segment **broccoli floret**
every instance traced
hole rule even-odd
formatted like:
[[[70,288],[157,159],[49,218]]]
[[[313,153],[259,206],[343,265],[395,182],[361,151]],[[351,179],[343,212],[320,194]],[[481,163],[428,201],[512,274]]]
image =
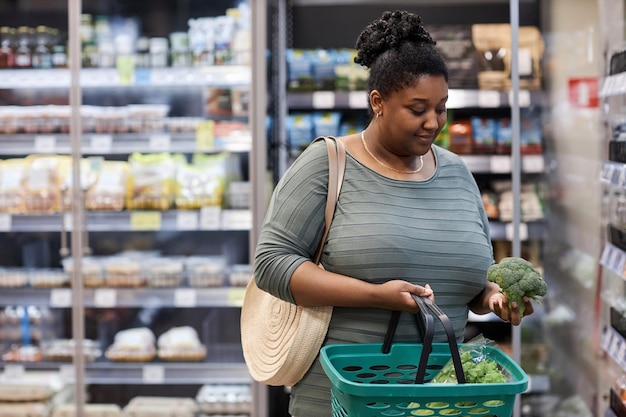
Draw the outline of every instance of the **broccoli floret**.
[[[524,311],[524,305],[523,298],[526,297],[537,300],[539,297],[543,297],[547,291],[547,286],[540,273],[533,267],[531,263],[522,258],[516,257],[506,257],[496,264],[490,266],[487,273],[487,279],[499,285],[503,294],[508,298],[509,304],[513,302],[517,302],[520,313],[523,317]]]

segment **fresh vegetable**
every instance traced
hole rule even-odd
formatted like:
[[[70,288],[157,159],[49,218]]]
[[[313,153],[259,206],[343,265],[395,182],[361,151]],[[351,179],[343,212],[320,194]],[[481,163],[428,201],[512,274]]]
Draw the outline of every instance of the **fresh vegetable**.
[[[509,381],[495,361],[486,358],[482,356],[475,358],[468,350],[460,354],[461,363],[467,383],[501,383]],[[453,361],[449,361],[434,378],[431,382],[436,383],[458,383],[455,372]]]
[[[506,296],[510,304],[516,302],[519,307],[520,316],[524,315],[524,297],[536,300],[546,294],[547,290],[547,286],[540,273],[525,259],[517,257],[507,257],[502,259],[499,263],[491,265],[487,272],[487,280],[499,285],[502,293]]]

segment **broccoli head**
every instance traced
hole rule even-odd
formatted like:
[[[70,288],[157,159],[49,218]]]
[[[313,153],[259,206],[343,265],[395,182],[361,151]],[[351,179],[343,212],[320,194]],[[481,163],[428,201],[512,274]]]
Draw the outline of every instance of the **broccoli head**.
[[[503,294],[508,298],[509,304],[513,302],[517,302],[522,317],[524,313],[524,304],[523,299],[526,297],[536,300],[546,294],[547,290],[547,286],[540,273],[533,267],[531,263],[522,258],[516,257],[507,257],[502,259],[499,263],[491,265],[487,272],[487,280],[499,285]]]

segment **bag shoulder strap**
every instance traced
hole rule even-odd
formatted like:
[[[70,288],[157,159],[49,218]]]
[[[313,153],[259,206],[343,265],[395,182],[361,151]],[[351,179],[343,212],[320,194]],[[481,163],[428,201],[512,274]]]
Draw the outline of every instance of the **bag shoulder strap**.
[[[346,165],[346,153],[344,144],[339,140],[333,137],[328,136],[316,138],[313,142],[324,140],[326,144],[328,153],[329,163],[328,191],[325,212],[325,226],[323,234],[314,258],[316,264],[320,263],[322,251],[330,228],[341,189]]]

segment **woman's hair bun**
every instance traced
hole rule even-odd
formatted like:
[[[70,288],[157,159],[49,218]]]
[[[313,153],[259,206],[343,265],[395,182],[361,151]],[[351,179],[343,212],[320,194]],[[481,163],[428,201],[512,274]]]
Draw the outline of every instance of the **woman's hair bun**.
[[[361,33],[358,38],[356,43],[357,55],[355,58],[355,62],[369,68],[375,60],[383,53],[392,49],[396,49],[405,42],[409,42],[417,44],[426,44],[435,45],[435,42],[422,25],[422,20],[420,16],[406,11],[385,11],[381,17],[368,25]]]

